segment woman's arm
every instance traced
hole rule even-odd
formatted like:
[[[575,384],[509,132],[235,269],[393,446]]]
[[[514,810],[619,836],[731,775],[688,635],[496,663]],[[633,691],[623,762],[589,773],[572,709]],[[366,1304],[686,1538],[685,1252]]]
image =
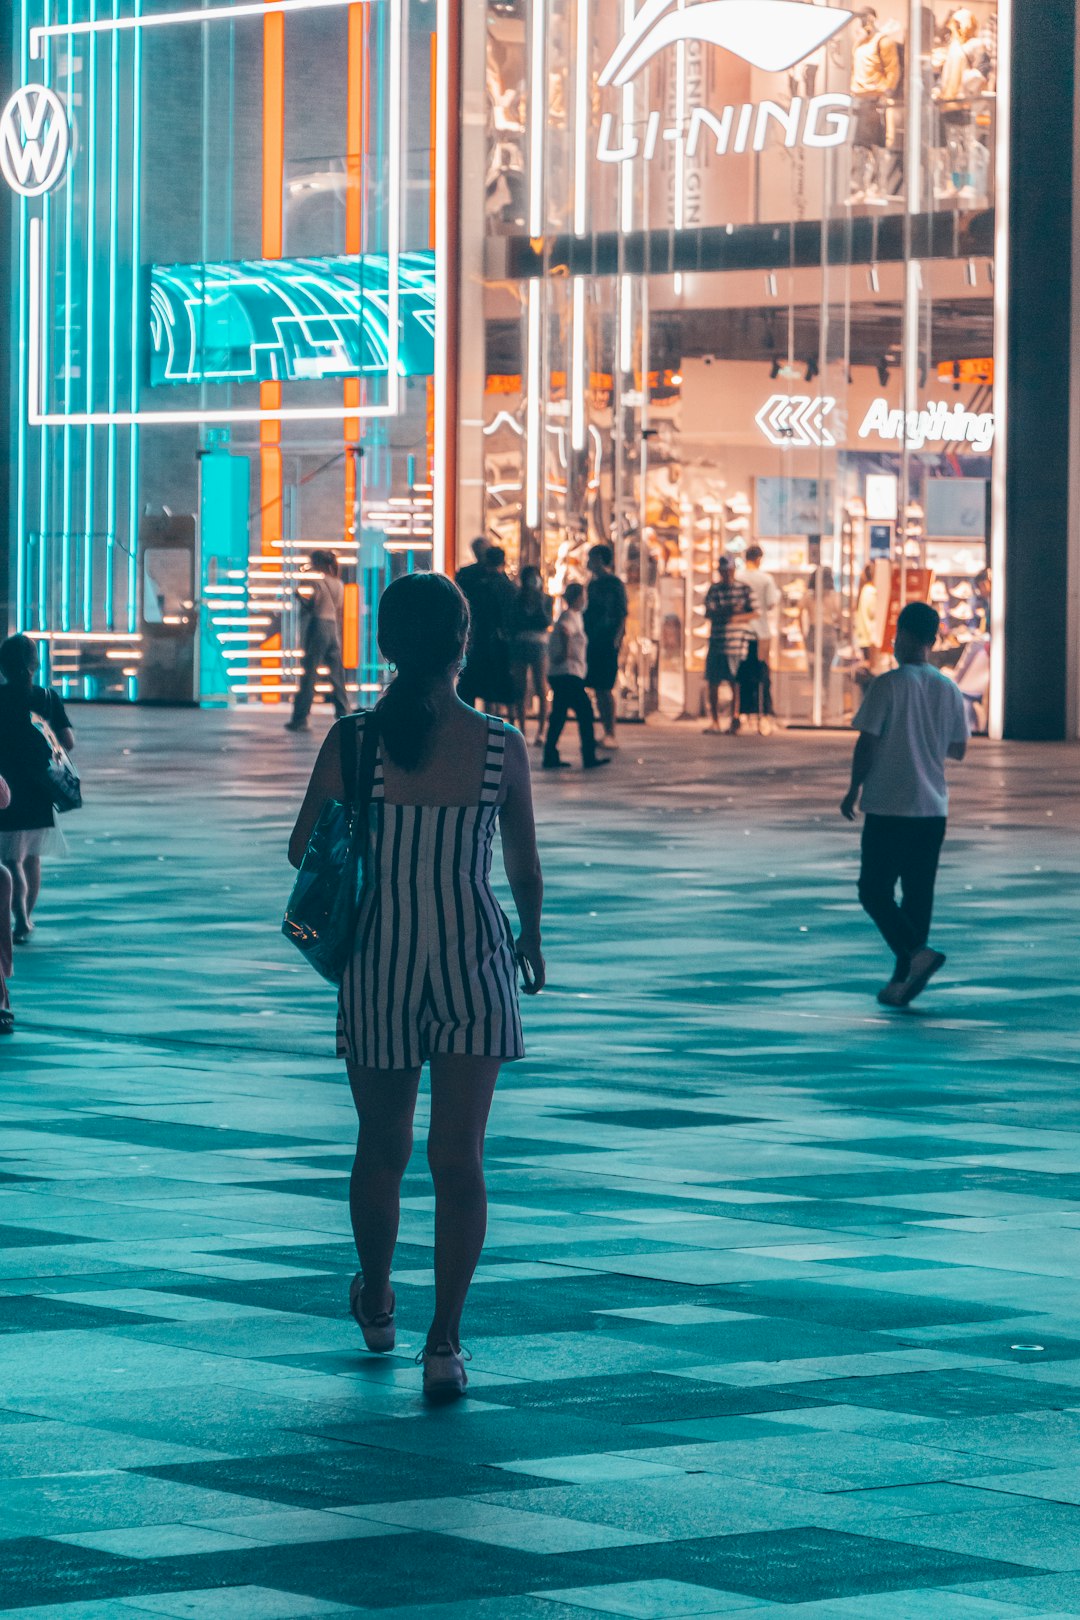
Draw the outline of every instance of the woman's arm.
[[[331,800],[344,800],[344,790],[341,763],[341,743],[339,725],[335,725],[327,734],[315,764],[288,846],[288,858],[291,865],[298,869],[301,865],[309,840],[324,806]]]
[[[519,919],[518,956],[522,964],[526,993],[537,994],[546,983],[546,968],[541,947],[541,917],[543,894],[543,881],[536,839],[529,758],[524,738],[515,730],[507,730],[504,775],[506,794],[501,813],[501,830],[504,864]]]
[[[9,786],[4,778],[0,776],[0,809],[5,809],[9,807],[11,802],[11,794]]]

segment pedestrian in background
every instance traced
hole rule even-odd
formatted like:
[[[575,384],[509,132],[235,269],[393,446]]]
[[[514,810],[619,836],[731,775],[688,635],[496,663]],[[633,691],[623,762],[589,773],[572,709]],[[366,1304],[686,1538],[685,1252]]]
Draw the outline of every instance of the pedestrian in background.
[[[430,1062],[431,1100],[428,1157],[435,1188],[434,1313],[422,1354],[424,1394],[439,1400],[463,1395],[467,1383],[460,1336],[462,1309],[484,1242],[487,1212],[482,1146],[500,1064],[524,1056],[516,983],[519,966],[529,994],[542,990],[546,974],[541,945],[542,878],[535,837],[528,751],[520,734],[499,719],[479,715],[458,699],[455,687],[468,632],[468,608],[462,592],[442,574],[401,576],[384,593],[378,611],[379,648],[398,673],[376,710],[343,723],[356,726],[358,759],[366,725],[378,727],[377,753],[361,899],[352,960],[346,968],[339,1001],[339,1055],[345,1058],[360,1126],[350,1189],[350,1214],[361,1268],[350,1288],[350,1306],[370,1351],[390,1352],[396,1343],[396,1303],[390,1280],[400,1214],[400,1186],[412,1149],[413,1120],[422,1066]],[[325,741],[290,842],[289,860],[298,867],[325,802],[345,799],[339,727]],[[489,882],[496,828],[520,924],[517,942]]]
[[[0,865],[0,1035],[12,1034],[14,1030],[14,1016],[11,1009],[8,982],[13,972],[12,903],[13,890],[10,873],[5,866]],[[9,807],[11,800],[11,794],[7,782],[0,776],[0,811]]]
[[[553,599],[544,591],[540,569],[530,565],[522,569],[510,618],[511,644],[510,648],[511,668],[515,692],[514,719],[524,734],[529,681],[537,700],[538,724],[535,742],[538,747],[543,742],[548,702],[548,644],[553,618]]]
[[[740,697],[739,707],[742,717],[757,716],[759,733],[767,735],[773,730],[774,710],[771,683],[770,657],[774,632],[774,614],[780,599],[780,592],[772,575],[762,569],[763,548],[755,543],[746,548],[744,569],[736,575],[737,582],[746,586],[751,595],[753,616],[749,623],[746,649],[739,671]]]
[[[456,582],[464,594],[472,612],[474,588],[483,574],[483,558],[491,545],[486,536],[481,534],[474,537],[470,544],[474,559],[472,563],[464,566],[456,573]]]
[[[0,773],[9,787],[10,803],[0,810],[0,860],[10,875],[14,943],[28,943],[33,930],[32,914],[40,891],[42,857],[66,855],[67,843],[56,823],[49,772],[49,747],[33,720],[34,715],[45,721],[63,748],[69,751],[74,747],[74,733],[59,693],[34,683],[39,661],[36,644],[26,635],[16,634],[0,644],[0,674],[5,682],[0,688]]]
[[[618,680],[619,659],[628,613],[628,600],[625,586],[614,570],[614,552],[608,544],[596,544],[587,553],[590,578],[583,620],[587,641],[587,669],[584,684],[594,692],[603,735],[603,746],[608,749],[617,749],[614,691]]]
[[[948,796],[945,759],[963,761],[970,738],[964,700],[955,682],[928,663],[940,629],[940,615],[926,603],[909,603],[899,615],[894,648],[899,667],[875,679],[852,723],[860,734],[854,753],[850,788],[840,807],[845,818],[853,822],[860,800],[864,816],[859,899],[895,956],[894,974],[877,996],[882,1006],[904,1007],[914,1000],[944,965],[947,957],[929,946],[936,876],[947,824]],[[903,899],[898,907],[894,892],[899,881]]]
[[[488,546],[483,555],[479,574],[470,582],[471,596],[467,598],[471,615],[471,629],[465,666],[458,685],[458,692],[463,701],[473,707],[481,701],[487,713],[499,708],[511,709],[514,703],[514,690],[510,659],[511,622],[517,592],[506,574],[506,554],[500,546]]]
[[[285,729],[299,732],[307,728],[320,666],[328,670],[335,713],[338,720],[351,712],[346,690],[342,654],[343,611],[345,594],[336,554],[328,550],[316,550],[311,553],[309,568],[313,578],[299,587],[303,667],[300,685],[294,701],[293,714]]]
[[[719,557],[719,579],[711,585],[705,599],[704,612],[710,628],[705,674],[711,723],[705,728],[706,734],[721,734],[719,703],[721,686],[728,686],[731,694],[731,717],[728,731],[734,735],[740,729],[738,677],[747,642],[747,628],[753,620],[753,599],[748,586],[736,580],[734,558],[726,552]]]
[[[583,768],[590,769],[609,764],[610,758],[596,754],[593,707],[585,684],[587,665],[587,643],[582,612],[585,592],[582,584],[572,583],[566,586],[563,597],[564,607],[552,633],[550,651],[550,678],[553,695],[552,712],[545,743],[543,765],[545,769],[568,768],[568,763],[559,757],[558,745],[569,713],[573,711],[578,724]]]

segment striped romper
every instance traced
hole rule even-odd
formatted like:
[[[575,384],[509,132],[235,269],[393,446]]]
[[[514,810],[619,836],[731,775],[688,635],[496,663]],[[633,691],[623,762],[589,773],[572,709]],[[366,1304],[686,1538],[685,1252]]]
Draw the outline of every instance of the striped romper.
[[[488,739],[480,803],[466,808],[386,804],[381,745],[375,769],[364,884],[352,957],[345,970],[339,1001],[338,1054],[359,1067],[392,1070],[418,1067],[433,1054],[455,1054],[515,1060],[525,1056],[517,993],[517,963],[512,929],[490,886],[493,839],[500,813],[506,730],[505,722],[488,716]]]

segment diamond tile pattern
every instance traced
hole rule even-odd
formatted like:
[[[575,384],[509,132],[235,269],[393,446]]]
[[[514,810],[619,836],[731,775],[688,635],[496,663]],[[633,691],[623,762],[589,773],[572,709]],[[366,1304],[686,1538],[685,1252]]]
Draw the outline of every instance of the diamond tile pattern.
[[[73,858],[48,873],[34,944],[20,952],[13,990],[19,1032],[0,1051],[0,1611],[47,1620],[159,1615],[231,1620],[377,1614],[388,1620],[572,1620],[572,1616],[780,1615],[905,1620],[1080,1614],[1080,1109],[1075,1082],[1076,947],[1080,762],[1073,751],[979,745],[958,780],[936,932],[950,966],[910,1015],[883,1014],[872,996],[887,963],[853,896],[855,838],[837,816],[848,742],[826,737],[703,739],[694,728],[625,729],[619,762],[600,781],[570,773],[536,783],[549,894],[550,992],[527,1010],[530,1057],[500,1082],[488,1147],[490,1236],[465,1319],[472,1395],[455,1409],[425,1410],[413,1361],[432,1306],[432,1195],[420,1144],[403,1187],[397,1353],[367,1356],[346,1310],[353,1255],[345,1195],[355,1117],[332,1048],[333,999],[275,931],[288,880],[282,843],[318,739],[285,737],[279,716],[76,710],[88,808],[68,823]]]

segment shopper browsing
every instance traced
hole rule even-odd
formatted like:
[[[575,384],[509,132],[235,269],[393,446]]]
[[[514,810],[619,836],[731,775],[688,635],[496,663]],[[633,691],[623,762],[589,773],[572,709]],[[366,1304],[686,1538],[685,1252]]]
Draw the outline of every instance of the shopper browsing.
[[[947,961],[944,954],[928,946],[936,876],[947,824],[948,792],[945,775],[945,759],[964,760],[969,736],[964,701],[955,683],[928,662],[940,628],[939,614],[926,603],[908,603],[898,618],[895,647],[899,667],[879,677],[870,688],[852,724],[860,733],[854,753],[850,788],[840,807],[845,818],[854,822],[860,799],[864,817],[859,899],[897,959],[892,977],[877,995],[882,1006],[905,1007],[915,999]],[[898,881],[903,895],[899,906],[894,898]]]
[[[11,792],[7,808],[0,808],[0,860],[10,876],[14,943],[29,943],[34,927],[32,916],[40,890],[42,857],[67,855],[67,842],[55,819],[52,784],[49,773],[49,747],[35,721],[44,721],[65,751],[74,748],[74,733],[59,693],[33,682],[39,666],[37,644],[24,634],[15,634],[0,644],[0,770]]]
[[[569,713],[574,712],[578,724],[583,768],[590,769],[609,764],[610,758],[597,756],[592,705],[586,688],[587,644],[582,612],[584,589],[579,583],[571,583],[564,590],[564,609],[552,632],[549,654],[549,676],[553,694],[553,705],[542,762],[545,769],[568,768],[568,763],[559,757],[558,744]]]
[[[724,553],[719,560],[719,580],[710,587],[705,600],[704,612],[711,628],[705,671],[711,720],[705,734],[720,734],[719,695],[721,685],[729,686],[731,694],[731,717],[729,731],[734,734],[740,730],[738,676],[747,643],[747,628],[753,621],[753,599],[748,585],[736,581],[734,558]]]
[[[737,582],[746,586],[751,595],[753,616],[749,624],[746,650],[738,672],[740,689],[740,712],[744,719],[755,713],[758,718],[758,728],[761,734],[768,735],[773,728],[774,711],[771,684],[770,656],[774,631],[774,614],[780,599],[780,593],[773,576],[762,569],[763,549],[756,543],[746,548],[744,569],[737,574]]]
[[[345,588],[341,580],[338,558],[333,551],[314,550],[304,572],[308,576],[298,589],[300,607],[303,668],[291,718],[284,728],[290,731],[306,731],[314,698],[319,668],[328,670],[335,713],[339,720],[350,712],[345,680],[342,649]]]

